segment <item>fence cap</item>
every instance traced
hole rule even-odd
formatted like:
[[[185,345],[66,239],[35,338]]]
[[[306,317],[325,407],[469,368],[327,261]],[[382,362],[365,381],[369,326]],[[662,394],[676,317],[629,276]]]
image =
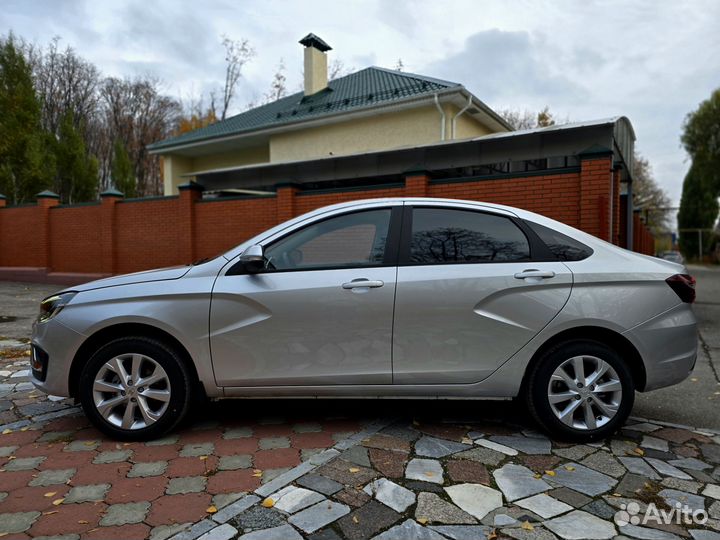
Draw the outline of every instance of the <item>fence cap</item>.
[[[7,199],[6,196],[0,193],[0,200],[5,200]]]
[[[109,189],[100,193],[100,197],[124,197],[123,193],[116,189]]]
[[[599,144],[594,144],[589,147],[578,153],[581,158],[585,158],[594,157],[613,155],[613,151],[611,149]]]
[[[60,198],[58,194],[53,192],[49,190],[44,190],[36,195],[36,198],[40,199],[43,198],[49,198],[58,199]]]

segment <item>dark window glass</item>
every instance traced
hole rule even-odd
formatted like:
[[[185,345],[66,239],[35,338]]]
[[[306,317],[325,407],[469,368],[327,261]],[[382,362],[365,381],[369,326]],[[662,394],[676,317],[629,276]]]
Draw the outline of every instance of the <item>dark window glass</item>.
[[[265,250],[265,255],[268,260],[268,270],[304,270],[343,267],[377,266],[383,262],[390,220],[391,209],[383,209],[343,215],[313,224],[289,235],[274,243]]]
[[[530,255],[528,240],[520,229],[508,218],[471,211],[431,208],[415,208],[413,212],[410,258],[412,263],[430,264],[500,262],[528,260]]]
[[[568,261],[577,261],[582,260],[590,256],[594,252],[591,248],[557,231],[539,224],[527,221],[526,222],[547,246],[550,250],[559,260]]]

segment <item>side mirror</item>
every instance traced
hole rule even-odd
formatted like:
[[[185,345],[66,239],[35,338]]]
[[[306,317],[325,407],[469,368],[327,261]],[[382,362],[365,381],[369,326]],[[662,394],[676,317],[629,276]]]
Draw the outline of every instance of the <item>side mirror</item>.
[[[245,269],[249,273],[256,273],[265,269],[265,260],[263,247],[257,243],[247,248],[240,256],[240,261]]]

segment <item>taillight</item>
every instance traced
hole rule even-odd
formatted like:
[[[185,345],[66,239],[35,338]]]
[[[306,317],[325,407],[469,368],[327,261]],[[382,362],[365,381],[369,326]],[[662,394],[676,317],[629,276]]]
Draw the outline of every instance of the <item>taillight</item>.
[[[691,275],[685,274],[677,274],[665,279],[668,284],[684,303],[692,303],[695,301],[696,295],[695,287],[696,281]]]

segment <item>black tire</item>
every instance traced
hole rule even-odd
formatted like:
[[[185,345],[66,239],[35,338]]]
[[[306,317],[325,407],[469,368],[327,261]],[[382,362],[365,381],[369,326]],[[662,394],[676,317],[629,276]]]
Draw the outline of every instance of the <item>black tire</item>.
[[[161,341],[146,337],[139,336],[118,338],[104,345],[95,352],[83,368],[78,385],[78,396],[84,411],[96,428],[114,439],[130,441],[142,441],[157,438],[174,429],[186,416],[191,400],[194,395],[193,380],[177,352]],[[167,408],[159,419],[148,426],[135,429],[124,429],[111,423],[102,416],[94,404],[93,387],[96,377],[104,365],[114,358],[126,354],[140,354],[152,359],[164,369],[169,380],[171,390]]]
[[[631,372],[627,365],[614,349],[598,341],[580,339],[561,343],[546,351],[533,366],[528,375],[525,397],[529,411],[538,424],[553,436],[561,440],[577,442],[590,442],[608,437],[625,423],[633,407],[635,387]],[[583,355],[598,358],[608,363],[617,373],[622,389],[622,395],[616,414],[606,423],[594,429],[585,428],[580,429],[567,425],[560,420],[553,411],[548,396],[548,389],[551,377],[557,368],[568,359]]]

